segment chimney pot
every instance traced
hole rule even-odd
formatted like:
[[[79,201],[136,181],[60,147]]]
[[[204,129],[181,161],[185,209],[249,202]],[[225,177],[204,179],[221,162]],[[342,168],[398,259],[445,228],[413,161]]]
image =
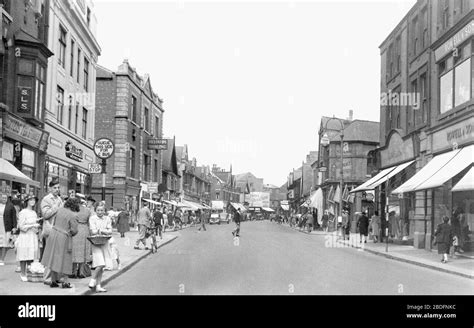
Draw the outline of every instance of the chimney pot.
[[[349,110],[349,121],[352,121],[353,119],[353,110]]]

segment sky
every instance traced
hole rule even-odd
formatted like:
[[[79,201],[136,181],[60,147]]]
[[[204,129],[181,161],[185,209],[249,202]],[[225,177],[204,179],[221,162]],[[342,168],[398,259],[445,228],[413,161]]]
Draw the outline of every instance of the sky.
[[[95,0],[95,14],[98,20],[97,37],[102,50],[98,64],[115,71],[126,57],[140,75],[149,74],[153,89],[164,102],[163,132],[165,137],[176,137],[176,145],[188,144],[190,158],[196,157],[198,165],[217,165],[223,168],[233,168],[233,174],[251,172],[268,183],[280,186],[284,184],[290,171],[299,167],[311,150],[317,150],[319,128],[321,116],[348,117],[349,110],[353,110],[355,119],[379,121],[380,83],[380,45],[416,1],[310,1],[207,1],[164,1],[158,0],[136,1]]]

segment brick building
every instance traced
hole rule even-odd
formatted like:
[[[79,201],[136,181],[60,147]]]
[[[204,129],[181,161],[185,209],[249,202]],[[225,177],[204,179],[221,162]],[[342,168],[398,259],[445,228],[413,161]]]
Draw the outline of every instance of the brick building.
[[[119,67],[117,71],[113,72],[105,68],[98,66],[97,71],[96,110],[96,125],[95,132],[96,138],[108,138],[115,143],[115,152],[111,158],[107,160],[106,189],[106,202],[115,208],[123,207],[133,212],[137,211],[141,189],[141,185],[153,182],[162,183],[162,150],[149,149],[148,140],[155,138],[162,138],[163,111],[162,101],[151,87],[150,77],[146,75],[141,77],[126,59]],[[102,199],[102,179],[101,175],[94,175],[93,180],[92,194],[98,199]],[[144,195],[148,197],[153,197],[158,195]]]
[[[48,84],[46,73],[48,66],[48,58],[54,54],[48,47],[48,34],[50,1],[46,0],[25,1],[9,0],[0,0],[0,28],[2,35],[0,42],[0,157],[8,161],[29,178],[35,180],[36,191],[41,197],[46,191],[43,187],[45,183],[44,162],[48,145],[49,135],[44,126],[46,88]],[[14,190],[24,193],[28,192],[26,185],[10,181],[2,181],[2,195],[9,195]]]

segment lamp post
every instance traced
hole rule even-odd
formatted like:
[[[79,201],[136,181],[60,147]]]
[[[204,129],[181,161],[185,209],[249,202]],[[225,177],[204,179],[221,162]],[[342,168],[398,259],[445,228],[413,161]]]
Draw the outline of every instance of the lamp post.
[[[334,116],[331,118],[326,122],[324,130],[327,131],[327,127],[328,123],[332,120],[336,120],[340,123],[341,127],[340,129],[341,147],[340,162],[341,160],[340,177],[340,183],[339,212],[339,216],[343,217],[342,216],[343,206],[343,188],[344,184],[343,167],[343,154],[344,132],[344,124],[342,120]],[[329,135],[325,132],[323,136],[320,141],[323,146],[325,147],[329,146],[330,142]],[[335,217],[334,224],[334,228],[337,233],[337,225],[338,221]]]

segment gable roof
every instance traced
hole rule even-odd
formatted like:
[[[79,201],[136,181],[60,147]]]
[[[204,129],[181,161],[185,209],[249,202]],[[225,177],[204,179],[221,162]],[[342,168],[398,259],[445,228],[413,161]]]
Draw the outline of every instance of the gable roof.
[[[370,142],[379,143],[380,139],[379,133],[380,123],[375,121],[361,120],[358,119],[350,121],[351,120],[340,119],[344,126],[344,141],[349,141]],[[326,129],[329,131],[328,135],[331,141],[340,141],[340,134],[341,124],[337,119],[326,117],[321,118],[320,132],[322,132]]]
[[[179,176],[178,170],[176,153],[175,140],[173,139],[166,139],[167,141],[167,149],[162,151],[164,152],[162,153],[163,159],[163,171],[173,173],[178,176]]]

